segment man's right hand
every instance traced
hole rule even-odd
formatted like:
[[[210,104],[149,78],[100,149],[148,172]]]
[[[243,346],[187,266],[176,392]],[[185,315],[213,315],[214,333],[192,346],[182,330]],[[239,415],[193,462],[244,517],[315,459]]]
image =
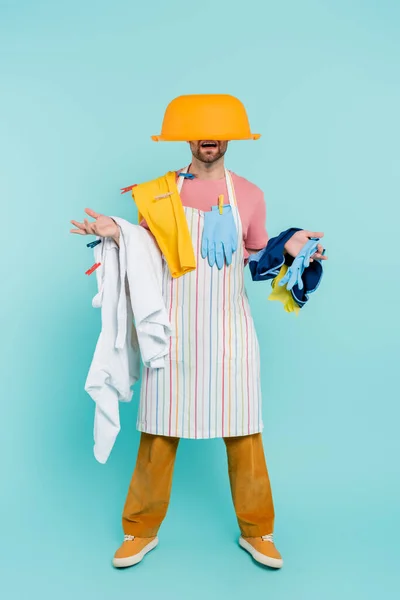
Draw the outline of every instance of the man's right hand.
[[[95,219],[94,221],[90,222],[85,218],[83,222],[79,222],[71,219],[71,222],[77,229],[71,229],[69,232],[80,235],[93,235],[101,237],[112,237],[118,244],[119,240],[119,227],[112,218],[98,213],[88,208],[84,210],[87,215]]]

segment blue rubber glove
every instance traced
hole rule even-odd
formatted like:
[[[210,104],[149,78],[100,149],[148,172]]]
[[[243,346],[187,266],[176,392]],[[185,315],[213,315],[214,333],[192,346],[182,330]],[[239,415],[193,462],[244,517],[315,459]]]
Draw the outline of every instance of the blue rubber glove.
[[[317,250],[319,240],[314,239],[310,239],[303,247],[299,253],[294,259],[292,264],[288,269],[286,274],[279,283],[280,287],[287,284],[287,290],[291,290],[296,284],[301,291],[303,288],[302,276],[304,271],[310,264],[310,259]]]
[[[218,269],[222,269],[225,260],[228,267],[231,263],[233,254],[237,249],[238,236],[231,205],[224,205],[222,216],[219,211],[219,208],[214,206],[211,211],[205,213],[204,218],[204,225],[201,248],[201,255],[203,259],[208,258],[208,262],[211,267],[217,264]]]

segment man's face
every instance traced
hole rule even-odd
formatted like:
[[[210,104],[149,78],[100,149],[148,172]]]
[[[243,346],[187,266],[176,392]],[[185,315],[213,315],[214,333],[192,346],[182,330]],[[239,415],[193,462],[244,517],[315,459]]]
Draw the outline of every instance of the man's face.
[[[228,141],[204,140],[199,141],[193,141],[189,142],[192,153],[195,158],[204,163],[211,164],[223,157],[227,150],[228,145]]]

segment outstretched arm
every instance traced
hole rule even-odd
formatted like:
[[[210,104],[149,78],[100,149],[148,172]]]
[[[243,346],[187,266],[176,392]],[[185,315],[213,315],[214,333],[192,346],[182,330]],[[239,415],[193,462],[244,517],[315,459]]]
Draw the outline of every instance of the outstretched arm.
[[[262,191],[258,189],[253,201],[253,208],[251,218],[249,222],[245,237],[245,241],[246,249],[249,254],[254,254],[267,247],[268,239],[268,234],[266,230],[266,205],[264,195]],[[284,249],[286,253],[295,258],[310,238],[322,238],[325,234],[321,232],[314,232],[306,230],[302,230],[296,232],[285,244]],[[319,243],[317,251],[311,258],[311,262],[315,259],[320,260],[327,260],[327,258],[323,253],[323,247]]]

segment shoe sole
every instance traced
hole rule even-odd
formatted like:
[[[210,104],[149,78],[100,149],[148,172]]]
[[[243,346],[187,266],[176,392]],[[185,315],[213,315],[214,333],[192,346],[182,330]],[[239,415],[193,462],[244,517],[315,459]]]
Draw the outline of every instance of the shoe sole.
[[[131,556],[123,558],[114,558],[112,562],[113,566],[117,568],[124,568],[128,567],[133,566],[141,562],[147,553],[148,553],[152,550],[158,545],[159,541],[157,537],[143,548],[141,552]]]
[[[283,559],[276,559],[265,555],[259,552],[248,542],[244,538],[240,537],[239,540],[239,545],[249,553],[253,558],[257,562],[261,564],[272,568],[279,569],[283,566]]]

